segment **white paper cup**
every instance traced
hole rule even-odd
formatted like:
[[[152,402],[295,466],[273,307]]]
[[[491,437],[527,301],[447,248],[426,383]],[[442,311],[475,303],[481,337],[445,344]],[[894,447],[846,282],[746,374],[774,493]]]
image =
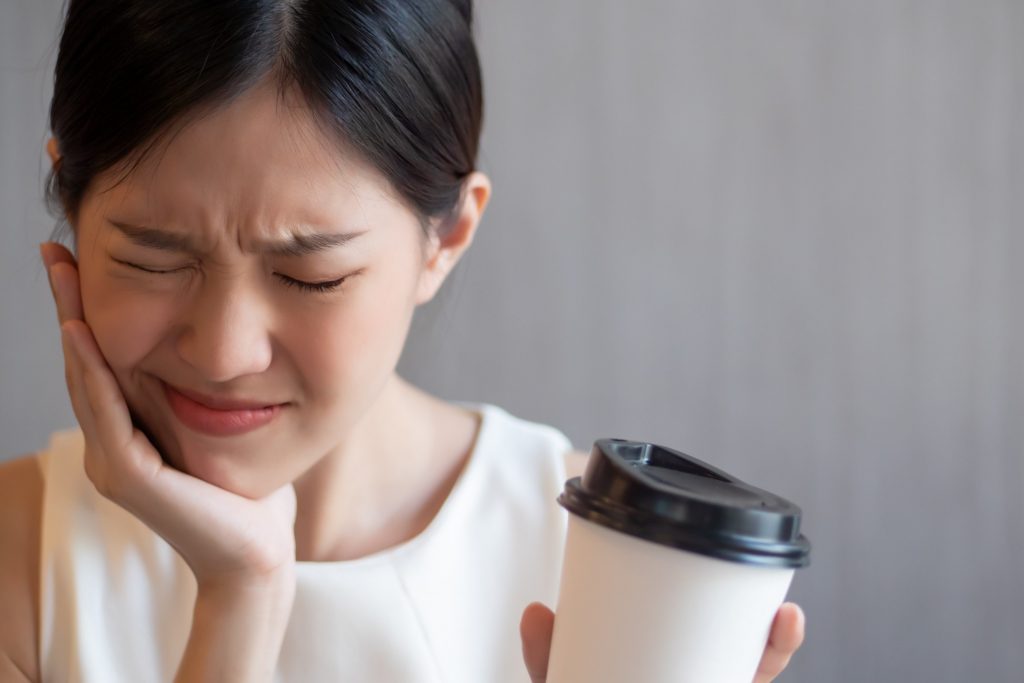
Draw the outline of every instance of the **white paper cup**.
[[[602,439],[596,443],[584,478],[570,480],[560,501],[570,512],[547,683],[752,683],[775,614],[783,601],[797,567],[806,565],[810,545],[799,533],[799,508],[772,494],[755,488],[683,454],[651,444]]]

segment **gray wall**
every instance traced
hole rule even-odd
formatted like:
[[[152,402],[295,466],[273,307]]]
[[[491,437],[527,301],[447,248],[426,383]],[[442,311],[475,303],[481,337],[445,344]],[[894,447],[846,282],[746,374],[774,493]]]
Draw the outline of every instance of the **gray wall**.
[[[803,682],[924,681],[1019,681],[1024,670],[1024,533],[1022,527],[1024,368],[1024,316],[1011,297],[1024,288],[1024,191],[1024,4],[1013,0],[905,1],[477,0],[488,109],[482,162],[497,190],[477,243],[438,302],[421,311],[401,366],[406,376],[447,398],[493,401],[522,416],[558,425],[583,449],[599,436],[645,438],[680,448],[802,503],[815,549],[813,566],[798,575],[791,594],[808,611],[809,639],[782,680]],[[38,447],[51,428],[68,423],[54,323],[34,249],[51,225],[40,207],[39,173],[58,1],[1,0],[0,42],[0,200],[6,225],[0,239],[0,428],[8,453]]]

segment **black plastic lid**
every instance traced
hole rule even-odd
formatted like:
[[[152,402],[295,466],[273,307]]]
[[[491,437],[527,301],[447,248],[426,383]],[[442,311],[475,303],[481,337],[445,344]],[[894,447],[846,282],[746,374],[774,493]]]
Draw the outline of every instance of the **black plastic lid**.
[[[603,526],[643,539],[716,558],[742,563],[782,567],[803,567],[809,564],[810,543],[800,532],[801,511],[796,505],[778,496],[747,484],[686,454],[654,444],[618,439],[600,439],[595,442],[583,476],[569,479],[557,501],[572,513]]]

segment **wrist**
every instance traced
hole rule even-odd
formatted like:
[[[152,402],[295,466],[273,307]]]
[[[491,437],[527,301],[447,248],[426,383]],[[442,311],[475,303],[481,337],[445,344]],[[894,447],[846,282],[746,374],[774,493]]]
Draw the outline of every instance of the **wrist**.
[[[228,608],[252,604],[290,603],[295,591],[295,571],[293,563],[268,573],[254,574],[246,574],[236,573],[211,577],[197,578],[197,601],[201,600],[210,605]]]
[[[295,592],[294,570],[257,577],[206,580],[198,586],[190,637],[175,680],[190,683],[211,681],[232,682],[268,681],[272,679],[278,655],[288,623]]]

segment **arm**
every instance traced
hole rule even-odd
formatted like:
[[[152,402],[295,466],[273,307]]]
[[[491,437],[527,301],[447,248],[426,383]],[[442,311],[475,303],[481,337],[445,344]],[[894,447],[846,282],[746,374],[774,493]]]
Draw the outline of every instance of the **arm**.
[[[175,680],[182,682],[270,680],[286,627],[294,593],[294,577],[289,567],[246,586],[236,582],[219,586],[206,583],[198,591],[190,637]],[[0,604],[4,604],[4,618],[0,620],[0,681],[31,683],[41,680],[37,649],[39,552],[43,482],[35,457],[24,457],[0,464],[0,564]]]
[[[294,523],[296,504],[294,489],[290,483],[260,499],[248,499],[169,466],[145,434],[135,426],[120,387],[83,316],[78,271],[72,254],[58,245],[44,245],[42,255],[48,270],[61,326],[67,384],[73,408],[85,439],[84,463],[86,474],[99,493],[128,511],[162,537],[177,551],[195,575],[198,590],[190,636],[175,679],[184,683],[262,681],[272,679],[294,597],[295,581]]]
[[[0,651],[0,680],[9,681],[13,683],[34,683],[34,679],[29,677],[29,674],[10,657],[6,652]]]
[[[38,661],[37,633],[39,558],[43,480],[36,458],[28,456],[0,464],[0,566],[0,603],[3,607],[3,617],[0,621],[0,681],[37,681],[41,679]]]
[[[202,681],[232,682],[237,681],[268,680],[272,678],[294,596],[294,577],[290,568],[251,585],[200,585],[194,609],[192,630],[175,680],[180,683],[198,683]]]

